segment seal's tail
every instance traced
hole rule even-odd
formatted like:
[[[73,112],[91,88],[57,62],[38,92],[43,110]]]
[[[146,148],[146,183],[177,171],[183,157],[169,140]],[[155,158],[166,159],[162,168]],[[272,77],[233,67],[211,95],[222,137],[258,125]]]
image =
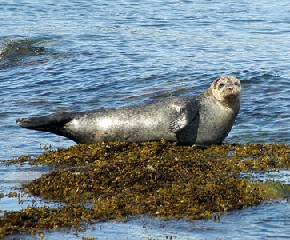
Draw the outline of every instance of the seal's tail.
[[[17,118],[16,123],[20,126],[24,128],[31,129],[39,131],[50,132],[54,133],[58,135],[67,136],[67,134],[64,128],[64,125],[73,119],[76,115],[76,113],[69,113],[63,112],[65,113],[59,113],[51,115],[39,117],[34,117],[18,119]]]

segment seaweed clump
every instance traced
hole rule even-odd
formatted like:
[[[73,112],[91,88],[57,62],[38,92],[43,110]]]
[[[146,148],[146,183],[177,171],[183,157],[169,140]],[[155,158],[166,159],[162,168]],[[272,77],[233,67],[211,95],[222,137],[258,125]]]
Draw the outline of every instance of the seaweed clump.
[[[240,177],[240,171],[264,171],[279,167],[289,168],[289,146],[280,144],[268,145],[229,145],[213,146],[207,149],[185,146],[177,146],[173,143],[161,141],[159,142],[133,143],[112,142],[89,145],[80,145],[56,151],[47,152],[35,159],[30,160],[30,164],[49,164],[63,166],[66,168],[55,170],[36,179],[23,186],[23,191],[43,199],[63,202],[66,206],[57,208],[28,208],[18,212],[9,212],[0,218],[0,232],[6,235],[22,231],[35,232],[41,229],[55,229],[72,226],[77,227],[84,223],[116,219],[124,220],[128,216],[135,216],[140,215],[155,216],[165,219],[177,218],[190,220],[211,218],[215,214],[258,204],[265,199],[264,188]]]

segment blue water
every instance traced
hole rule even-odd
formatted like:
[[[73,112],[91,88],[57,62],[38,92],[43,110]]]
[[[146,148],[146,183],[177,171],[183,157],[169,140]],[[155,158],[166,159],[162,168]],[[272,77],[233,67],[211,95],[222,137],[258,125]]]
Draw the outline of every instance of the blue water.
[[[1,101],[0,116],[0,160],[12,159],[24,155],[40,155],[45,145],[50,145],[55,148],[72,146],[74,142],[52,134],[36,132],[19,128],[15,123],[15,118],[53,113],[59,111],[83,111],[97,109],[103,107],[118,107],[150,101],[173,95],[189,95],[205,91],[216,77],[222,75],[235,75],[242,81],[243,93],[241,109],[233,129],[225,141],[231,143],[290,143],[290,10],[288,1],[284,0],[276,2],[263,0],[243,1],[197,0],[169,1],[127,1],[85,1],[21,0],[1,3],[0,28],[0,97]],[[21,180],[29,179],[39,176],[44,169],[16,168],[0,165],[0,192],[7,192]],[[21,208],[14,199],[0,199],[0,209],[13,210]],[[209,231],[203,231],[199,238],[217,238],[223,235],[219,227]],[[267,210],[261,219],[269,217],[287,203],[277,203]],[[283,226],[289,224],[290,217],[278,216],[277,221]],[[111,224],[112,231],[117,235],[122,231],[116,225]],[[178,232],[187,236],[195,236],[194,227],[192,231]],[[271,225],[267,227],[273,236],[279,231]],[[257,236],[264,236],[264,229],[258,227]],[[236,216],[235,223],[236,229],[243,220]],[[258,224],[253,217],[251,224]],[[140,232],[140,239],[147,236]],[[18,174],[19,178],[10,177]]]

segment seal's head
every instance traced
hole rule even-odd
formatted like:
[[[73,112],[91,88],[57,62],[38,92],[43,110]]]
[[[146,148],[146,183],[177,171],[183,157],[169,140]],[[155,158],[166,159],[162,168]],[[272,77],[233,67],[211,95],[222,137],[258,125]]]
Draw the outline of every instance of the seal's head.
[[[210,88],[208,89],[208,93],[215,97],[217,100],[224,104],[229,105],[240,103],[240,100],[241,86],[240,82],[236,77],[232,76],[224,76],[217,78],[212,84]]]

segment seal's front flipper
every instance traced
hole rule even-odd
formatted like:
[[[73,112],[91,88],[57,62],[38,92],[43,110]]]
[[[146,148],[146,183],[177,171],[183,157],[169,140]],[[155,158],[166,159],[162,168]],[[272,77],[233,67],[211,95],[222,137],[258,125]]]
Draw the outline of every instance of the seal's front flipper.
[[[176,119],[171,122],[169,126],[169,131],[175,133],[183,129],[184,128],[191,122],[195,119],[198,114],[198,110],[190,107],[191,106],[186,106],[188,107],[176,107]]]
[[[174,120],[170,123],[169,128],[170,131],[175,133],[180,130],[184,128],[189,122],[189,120],[187,116],[186,111],[185,109],[181,109],[178,111],[178,115],[175,120]]]

